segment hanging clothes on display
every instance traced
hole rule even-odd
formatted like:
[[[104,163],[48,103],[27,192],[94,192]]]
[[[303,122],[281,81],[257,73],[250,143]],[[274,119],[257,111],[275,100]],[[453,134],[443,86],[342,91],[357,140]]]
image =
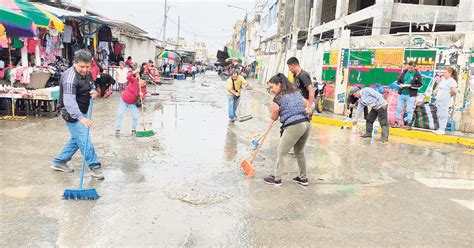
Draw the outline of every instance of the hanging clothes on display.
[[[8,48],[8,38],[5,39],[1,38],[0,39],[0,47],[3,48]]]
[[[36,39],[38,38],[28,38],[27,43],[27,49],[28,53],[35,53],[36,49],[36,45],[38,44],[39,40]]]
[[[21,38],[17,37],[14,37],[12,43],[12,47],[18,49],[22,48],[24,46],[24,42],[19,39]]]
[[[101,60],[104,64],[108,65],[109,56],[110,52],[109,51],[109,47],[108,42],[100,41],[98,47],[98,52],[100,52]]]
[[[112,32],[110,28],[111,27],[106,26],[102,26],[98,32],[98,39],[99,41],[112,42]]]
[[[72,39],[73,27],[69,25],[65,25],[63,35],[63,40],[62,38],[63,43],[71,43],[72,41]]]

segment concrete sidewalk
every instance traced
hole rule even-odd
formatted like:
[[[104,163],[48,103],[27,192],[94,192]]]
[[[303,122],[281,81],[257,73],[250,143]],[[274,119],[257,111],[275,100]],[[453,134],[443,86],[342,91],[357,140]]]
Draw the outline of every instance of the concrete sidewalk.
[[[429,130],[414,128],[411,130],[400,128],[390,128],[390,135],[400,136],[403,137],[422,140],[439,143],[453,144],[457,144],[468,147],[474,148],[474,139],[471,134],[463,134],[459,132],[455,132],[455,134],[451,135],[438,135],[433,133]],[[342,127],[352,127],[352,122],[345,122],[346,117],[339,115],[327,113],[317,115],[313,116],[312,121],[313,123],[317,123]],[[379,133],[381,130],[379,127]]]

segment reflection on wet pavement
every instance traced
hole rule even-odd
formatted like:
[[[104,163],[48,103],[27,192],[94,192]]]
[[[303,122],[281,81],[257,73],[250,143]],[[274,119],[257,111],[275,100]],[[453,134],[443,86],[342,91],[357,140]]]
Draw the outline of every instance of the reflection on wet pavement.
[[[77,185],[78,171],[71,174],[54,173],[48,169],[52,157],[57,153],[68,137],[61,119],[55,119],[25,123],[29,127],[16,130],[1,122],[0,137],[3,149],[0,197],[1,246],[260,246],[330,246],[353,245],[366,246],[393,245],[464,246],[474,242],[468,226],[472,224],[472,211],[467,207],[472,200],[473,156],[466,148],[392,137],[386,145],[359,138],[349,130],[315,123],[305,151],[308,164],[308,176],[312,185],[305,188],[291,183],[291,178],[297,174],[296,159],[289,154],[284,172],[284,184],[281,188],[266,187],[261,179],[273,171],[279,137],[279,125],[274,127],[255,162],[257,173],[255,178],[244,177],[239,162],[250,157],[253,151],[251,140],[264,132],[270,122],[269,113],[271,97],[261,92],[258,85],[243,94],[238,112],[240,116],[251,114],[253,119],[243,122],[230,123],[227,118],[227,101],[224,82],[210,76],[204,85],[199,81],[177,81],[173,84],[159,87],[160,97],[148,96],[145,102],[147,109],[141,117],[150,122],[157,135],[147,138],[131,137],[128,131],[131,122],[129,114],[125,117],[122,135],[115,137],[113,128],[118,102],[117,93],[111,99],[99,99],[96,106],[92,139],[105,168],[106,181],[100,182],[86,178],[85,184],[96,187],[101,197],[98,201],[86,202],[64,201],[59,198],[65,188]],[[77,170],[80,165],[80,155],[76,155],[71,164]]]

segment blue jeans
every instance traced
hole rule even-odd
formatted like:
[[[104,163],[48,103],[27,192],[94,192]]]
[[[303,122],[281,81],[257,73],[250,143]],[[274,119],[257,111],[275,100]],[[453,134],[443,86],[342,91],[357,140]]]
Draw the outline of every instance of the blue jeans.
[[[228,95],[228,111],[229,119],[232,119],[237,118],[236,111],[237,113],[237,108],[239,103],[240,97],[238,97],[234,95]]]
[[[84,152],[84,145],[86,141],[87,131],[87,127],[82,124],[78,121],[79,122],[72,123],[66,122],[68,128],[71,135],[71,139],[66,144],[60,153],[57,157],[53,159],[53,162],[57,164],[64,164],[70,160],[78,149],[80,149],[82,154],[90,168],[91,169],[100,168],[101,166],[100,160],[98,159],[93,146],[91,142],[90,137],[87,146],[87,150],[88,151]]]
[[[132,130],[136,130],[137,129],[138,121],[138,110],[135,104],[129,104],[125,103],[121,98],[120,101],[118,112],[119,111],[117,119],[115,125],[115,130],[120,130],[121,125],[124,117],[125,111],[128,109],[130,109],[132,116]]]
[[[195,80],[196,73],[194,70],[192,73],[192,80]]]
[[[395,118],[397,120],[395,121],[400,121],[401,115],[402,112],[406,104],[406,108],[407,116],[404,120],[403,118],[404,123],[409,123],[413,120],[412,119],[414,111],[414,106],[416,97],[411,97],[408,95],[399,95],[398,100]]]

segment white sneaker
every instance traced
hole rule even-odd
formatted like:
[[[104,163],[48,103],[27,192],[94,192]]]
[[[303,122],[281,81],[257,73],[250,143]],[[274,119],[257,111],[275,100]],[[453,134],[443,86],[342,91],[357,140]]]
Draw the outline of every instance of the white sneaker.
[[[435,134],[440,135],[445,135],[445,131],[443,130],[437,129],[439,130],[434,131]]]

